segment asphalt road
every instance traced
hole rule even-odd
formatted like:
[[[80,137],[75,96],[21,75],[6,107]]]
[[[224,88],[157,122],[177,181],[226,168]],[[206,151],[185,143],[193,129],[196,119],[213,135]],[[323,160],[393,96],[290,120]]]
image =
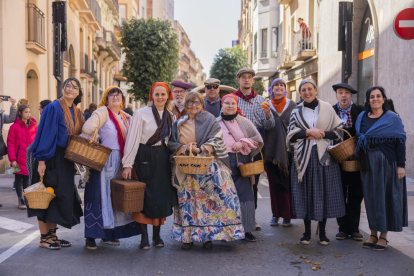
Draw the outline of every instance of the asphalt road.
[[[274,227],[268,226],[271,215],[268,187],[260,183],[259,192],[261,196],[256,214],[257,221],[262,227],[262,231],[255,232],[259,242],[253,243],[243,241],[229,242],[215,242],[211,250],[203,249],[201,244],[197,244],[189,251],[182,250],[180,243],[171,239],[172,216],[168,218],[161,232],[165,244],[164,248],[152,248],[146,251],[139,249],[140,236],[122,240],[120,246],[103,245],[97,240],[98,249],[93,251],[84,248],[84,223],[71,229],[58,229],[58,236],[72,242],[72,247],[54,251],[44,249],[38,247],[39,235],[36,218],[27,218],[26,212],[17,209],[17,202],[15,191],[11,189],[13,178],[0,176],[0,202],[4,205],[0,210],[0,275],[37,275],[41,276],[52,275],[203,275],[353,275],[414,275],[414,260],[390,246],[383,253],[362,248],[362,242],[357,242],[350,239],[343,241],[336,241],[337,226],[334,218],[327,221],[327,234],[332,243],[327,246],[319,245],[317,235],[313,234],[310,246],[299,245],[298,242],[304,230],[302,220],[293,220],[292,227],[284,228],[280,226]],[[312,224],[314,234],[317,223]],[[367,233],[363,232],[364,238],[368,237]],[[320,268],[314,271],[311,267]]]

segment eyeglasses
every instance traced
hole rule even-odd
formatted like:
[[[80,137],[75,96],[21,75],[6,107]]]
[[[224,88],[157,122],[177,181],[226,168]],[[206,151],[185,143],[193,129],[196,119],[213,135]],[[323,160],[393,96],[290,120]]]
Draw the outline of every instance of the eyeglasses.
[[[108,97],[114,99],[112,98],[118,97],[116,98],[121,98],[122,96],[123,95],[119,93],[117,94],[112,94],[108,95]]]
[[[188,91],[187,90],[183,90],[175,91],[173,89],[173,93],[176,94],[184,94]]]
[[[219,85],[207,85],[206,88],[209,89],[215,88],[213,89],[218,89]]]
[[[79,90],[79,87],[70,85],[71,84],[67,84],[65,87],[66,89],[73,90]]]
[[[201,102],[199,101],[188,101],[187,104],[188,106],[192,106],[194,103],[196,106],[200,106]]]

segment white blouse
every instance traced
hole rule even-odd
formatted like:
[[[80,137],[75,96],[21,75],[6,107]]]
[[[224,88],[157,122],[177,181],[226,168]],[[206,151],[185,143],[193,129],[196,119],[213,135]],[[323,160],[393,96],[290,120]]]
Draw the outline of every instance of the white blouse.
[[[315,128],[316,126],[317,121],[319,113],[319,104],[314,110],[310,108],[308,108],[304,106],[303,109],[303,115],[305,120],[309,127],[310,128]],[[316,144],[316,140],[313,140],[313,145],[315,145]]]
[[[133,115],[126,141],[124,149],[124,156],[122,160],[123,168],[127,167],[132,168],[139,148],[139,143],[146,144],[158,128],[151,107],[146,106],[135,111]],[[152,146],[158,146],[162,145],[162,141],[160,141]],[[163,139],[168,146],[169,137]],[[162,120],[163,117],[163,111],[158,111]]]
[[[100,138],[101,142],[101,144],[113,150],[120,150],[117,133],[116,127],[112,120],[108,119],[106,123],[98,130],[98,134]],[[126,127],[124,123],[120,114],[118,115],[117,115],[120,121],[124,127],[127,132]]]

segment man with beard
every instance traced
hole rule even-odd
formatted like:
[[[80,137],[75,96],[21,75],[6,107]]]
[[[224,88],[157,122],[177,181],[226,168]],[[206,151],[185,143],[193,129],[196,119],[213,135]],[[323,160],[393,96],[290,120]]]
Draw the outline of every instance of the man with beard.
[[[220,80],[213,78],[209,78],[211,79],[207,79],[204,83],[205,86],[204,90],[206,94],[204,106],[204,109],[215,116],[216,118],[220,116],[221,106],[221,99],[219,98],[220,86]]]
[[[187,114],[184,104],[187,93],[192,87],[192,84],[176,80],[173,80],[172,85],[173,89],[172,90],[174,101],[173,99],[174,107],[172,111],[174,115],[175,115],[177,120],[181,117]]]
[[[346,215],[336,219],[339,227],[339,232],[336,236],[336,240],[343,240],[349,237],[357,241],[362,241],[363,237],[359,231],[359,225],[361,208],[361,204],[363,197],[363,192],[361,180],[360,171],[352,172],[346,172],[341,169],[341,174],[343,193],[345,199]],[[356,94],[358,92],[348,84],[344,83],[340,83],[332,86],[336,94],[337,104],[333,105],[334,110],[343,121],[343,128],[347,130],[353,137],[356,134],[355,125],[358,115],[364,110],[364,106],[353,104],[352,99],[352,94]],[[344,132],[344,140],[351,138]]]
[[[262,103],[266,101],[263,96],[257,94],[252,88],[254,81],[255,71],[250,68],[243,68],[238,71],[237,76],[238,82],[240,86],[239,90],[234,93],[239,99],[239,106],[242,112],[254,125],[261,133],[261,129],[270,129],[274,127],[275,123],[273,115],[271,113],[271,109],[269,104],[264,104],[262,108]],[[255,178],[254,190],[255,200],[255,206],[257,209],[257,187],[260,175],[256,175]],[[261,158],[260,153],[253,159],[260,160]],[[256,230],[261,230],[260,225],[256,223]]]

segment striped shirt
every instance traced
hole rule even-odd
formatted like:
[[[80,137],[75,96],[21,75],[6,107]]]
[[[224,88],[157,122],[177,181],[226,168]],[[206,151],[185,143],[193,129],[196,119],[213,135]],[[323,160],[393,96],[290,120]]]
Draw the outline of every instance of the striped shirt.
[[[238,106],[239,106],[242,112],[246,117],[248,119],[254,124],[256,128],[261,129],[272,129],[275,125],[273,114],[271,112],[271,117],[267,120],[264,112],[261,107],[261,104],[266,101],[263,96],[257,95],[256,97],[249,100],[252,103],[250,103],[239,97],[238,98],[239,102]]]

